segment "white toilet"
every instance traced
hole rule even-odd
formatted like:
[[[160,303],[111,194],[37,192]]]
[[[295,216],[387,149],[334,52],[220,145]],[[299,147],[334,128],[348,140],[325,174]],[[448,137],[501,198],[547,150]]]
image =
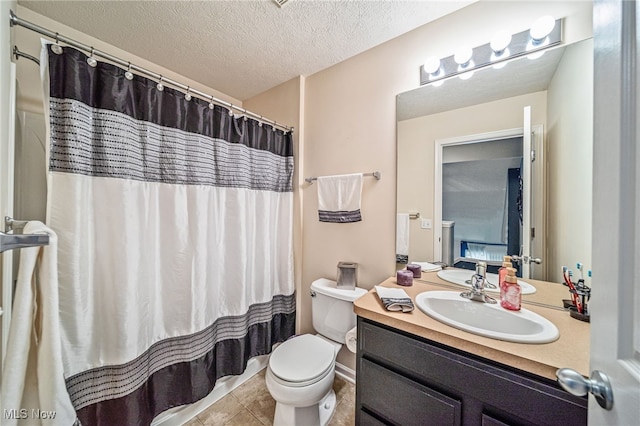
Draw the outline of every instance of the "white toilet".
[[[356,317],[353,311],[353,302],[368,291],[357,287],[353,290],[337,288],[336,282],[326,279],[318,279],[311,284],[313,327],[319,334],[315,335],[307,334],[296,336],[277,346],[270,356],[266,374],[266,385],[276,404],[274,426],[288,425],[325,426],[329,421],[335,409],[336,397],[332,387],[335,374],[335,362],[336,356],[345,340],[345,334],[356,325]]]

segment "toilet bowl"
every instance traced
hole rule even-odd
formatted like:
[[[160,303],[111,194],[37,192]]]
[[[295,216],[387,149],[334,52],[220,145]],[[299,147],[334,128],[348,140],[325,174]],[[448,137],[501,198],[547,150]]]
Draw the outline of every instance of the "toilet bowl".
[[[273,422],[274,426],[326,426],[335,410],[336,398],[333,386],[335,371],[336,356],[345,341],[346,333],[355,326],[356,319],[353,310],[353,301],[367,292],[363,289],[337,289],[335,281],[320,279],[311,284],[313,325],[319,335],[305,334],[296,336],[284,342],[275,348],[270,356],[265,378],[267,388],[276,402],[276,408]]]
[[[319,336],[306,334],[298,336],[286,341],[274,350],[270,357],[265,377],[267,388],[276,402],[276,410],[274,420],[274,425],[326,425],[335,408],[335,394],[332,387],[335,376],[335,358],[340,346],[330,342]]]

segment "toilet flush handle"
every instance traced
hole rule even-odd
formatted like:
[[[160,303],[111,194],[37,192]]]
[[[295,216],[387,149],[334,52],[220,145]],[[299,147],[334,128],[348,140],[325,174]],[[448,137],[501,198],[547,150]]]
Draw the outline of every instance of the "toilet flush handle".
[[[315,291],[311,290],[310,292],[310,296],[313,297],[317,296],[316,295]]]

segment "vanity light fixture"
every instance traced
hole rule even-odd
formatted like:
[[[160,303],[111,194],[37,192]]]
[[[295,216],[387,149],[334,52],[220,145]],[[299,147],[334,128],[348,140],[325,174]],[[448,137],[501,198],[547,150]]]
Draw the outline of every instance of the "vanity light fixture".
[[[504,66],[507,61],[517,57],[526,55],[533,59],[530,54],[542,52],[546,49],[562,43],[562,19],[555,20],[552,16],[545,16],[535,21],[530,29],[513,34],[503,31],[498,32],[489,43],[480,46],[460,48],[454,55],[445,58],[429,57],[420,68],[420,85],[441,83],[445,79],[464,74],[465,79],[470,78],[472,71],[489,66],[498,67]]]

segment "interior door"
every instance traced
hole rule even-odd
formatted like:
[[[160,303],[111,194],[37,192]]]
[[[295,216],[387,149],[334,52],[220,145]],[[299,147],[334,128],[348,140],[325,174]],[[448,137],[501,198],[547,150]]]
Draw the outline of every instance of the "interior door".
[[[593,295],[591,299],[591,371],[602,371],[609,377],[613,394],[613,406],[611,410],[603,409],[590,397],[589,424],[636,425],[640,416],[640,255],[640,122],[640,98],[637,85],[640,81],[640,70],[636,63],[640,53],[640,36],[638,4],[634,1],[598,0],[594,3],[594,141],[593,214]]]

